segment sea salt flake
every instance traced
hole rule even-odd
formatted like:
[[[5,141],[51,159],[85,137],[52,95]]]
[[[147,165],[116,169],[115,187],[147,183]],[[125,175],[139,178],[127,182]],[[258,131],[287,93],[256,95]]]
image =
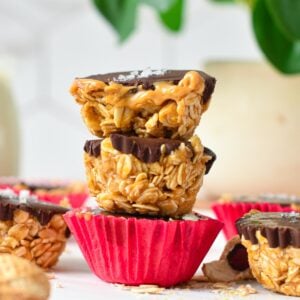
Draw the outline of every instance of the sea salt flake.
[[[29,200],[30,195],[30,191],[28,190],[21,190],[19,194],[19,202],[21,203],[25,203],[26,205],[28,198]]]
[[[9,188],[4,188],[6,189],[1,189],[0,192],[0,196],[5,197],[13,197],[17,196],[15,192],[11,189]]]
[[[165,69],[153,70],[149,68],[148,68],[144,70],[140,73],[138,77],[141,78],[147,78],[154,75],[159,76],[159,75],[163,75],[167,72],[166,71]]]
[[[118,76],[113,78],[114,81],[122,82],[142,78],[147,78],[151,76],[156,76],[163,75],[167,72],[166,71],[165,69],[161,69],[153,70],[151,68],[147,68],[141,71],[136,70],[129,73],[125,75],[123,74],[118,75]]]

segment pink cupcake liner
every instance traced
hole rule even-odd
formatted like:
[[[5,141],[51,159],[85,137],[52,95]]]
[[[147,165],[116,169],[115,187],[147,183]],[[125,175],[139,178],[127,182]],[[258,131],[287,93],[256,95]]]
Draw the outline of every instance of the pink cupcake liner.
[[[129,285],[154,284],[165,287],[172,286],[190,280],[196,271],[223,226],[219,221],[206,217],[197,221],[166,221],[158,219],[149,219],[96,214],[89,213],[85,215],[79,210],[74,210],[64,215],[65,220],[76,240],[90,268],[98,277],[107,282],[120,283]]]
[[[266,203],[232,202],[226,203],[214,203],[211,207],[215,214],[218,220],[224,223],[223,231],[225,236],[227,240],[231,239],[234,236],[238,234],[235,224],[236,220],[237,220],[247,213],[253,209],[258,210],[264,212],[288,212],[292,211],[291,206],[283,206],[279,204],[270,203]]]
[[[41,193],[35,194],[34,192],[31,194],[35,195],[41,200],[55,204],[56,204],[60,205],[62,201],[67,200],[71,207],[74,208],[79,208],[83,206],[88,197],[88,193],[72,193],[64,195],[62,194],[57,195],[53,194],[46,194],[48,193],[40,194]]]

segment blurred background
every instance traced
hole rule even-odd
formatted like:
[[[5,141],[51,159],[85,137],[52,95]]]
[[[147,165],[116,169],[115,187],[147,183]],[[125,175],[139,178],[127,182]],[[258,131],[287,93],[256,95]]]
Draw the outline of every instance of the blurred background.
[[[81,119],[79,108],[68,92],[73,78],[97,73],[150,68],[170,68],[203,69],[217,78],[218,82],[209,110],[204,116],[197,131],[203,142],[217,153],[218,159],[210,174],[205,178],[204,193],[212,196],[225,192],[246,193],[266,192],[299,193],[300,145],[299,139],[300,121],[300,75],[283,75],[268,62],[257,43],[252,26],[251,15],[246,5],[222,4],[207,0],[185,1],[184,23],[179,33],[173,33],[161,24],[153,7],[144,4],[139,7],[134,31],[122,44],[107,19],[103,18],[92,1],[84,0],[1,0],[0,5],[0,175],[16,175],[26,178],[43,178],[84,179],[83,154],[82,148],[85,140],[91,138]],[[298,73],[294,70],[286,73]]]

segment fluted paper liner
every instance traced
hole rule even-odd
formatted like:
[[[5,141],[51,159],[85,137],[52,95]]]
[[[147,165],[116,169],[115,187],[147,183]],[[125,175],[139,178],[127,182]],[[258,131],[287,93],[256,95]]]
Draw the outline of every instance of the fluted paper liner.
[[[233,202],[224,203],[214,203],[211,208],[214,212],[218,220],[224,223],[223,231],[225,236],[227,240],[231,239],[234,236],[238,234],[237,228],[236,227],[235,222],[245,214],[252,210],[252,209],[257,210],[264,212],[288,212],[292,211],[291,206],[283,206],[279,204],[275,203],[265,203]]]
[[[159,219],[149,219],[98,214],[94,215],[81,214],[79,210],[75,210],[64,215],[65,220],[74,236],[91,270],[104,281],[129,285],[154,284],[165,287],[172,286],[190,280],[199,266],[222,227],[222,222],[203,216],[198,221],[185,221],[181,220],[167,221]]]
[[[55,204],[61,205],[65,200],[69,203],[72,208],[79,208],[83,206],[86,201],[88,197],[88,193],[69,193],[65,195],[61,195],[49,194],[46,192],[43,194],[38,194],[37,197],[41,200]]]

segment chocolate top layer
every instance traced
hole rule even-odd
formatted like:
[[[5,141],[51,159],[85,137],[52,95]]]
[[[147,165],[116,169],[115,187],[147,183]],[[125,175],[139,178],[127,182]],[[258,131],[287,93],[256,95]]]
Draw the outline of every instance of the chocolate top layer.
[[[35,184],[23,182],[20,182],[20,183],[16,185],[19,185],[24,187],[24,189],[31,190],[29,191],[34,192],[41,189],[43,190],[50,191],[56,189],[61,189],[66,187],[62,185],[58,185],[42,184]]]
[[[46,225],[51,219],[55,214],[62,214],[66,213],[69,209],[56,205],[41,201],[34,198],[30,198],[26,199],[26,203],[20,202],[20,201],[18,196],[8,196],[0,194],[0,220],[4,221],[13,220],[14,211],[18,209],[26,211],[37,218],[41,225]]]
[[[283,206],[288,206],[292,204],[300,205],[300,198],[296,196],[291,195],[279,194],[264,194],[256,196],[248,195],[243,195],[235,197],[231,200],[234,202],[258,203],[266,203],[279,204]]]
[[[29,190],[32,192],[41,189],[49,191],[55,189],[61,189],[66,187],[66,185],[61,184],[55,184],[39,182],[35,183],[28,181],[21,180],[17,178],[12,178],[2,179],[1,177],[0,181],[0,185],[6,185],[12,187],[20,188],[24,189]]]
[[[110,134],[111,141],[114,148],[122,153],[131,154],[135,156],[140,160],[146,163],[152,163],[160,160],[162,153],[161,151],[162,145],[165,145],[165,150],[164,154],[167,155],[171,153],[171,152],[179,147],[182,142],[183,141],[177,140],[158,138],[141,138],[133,136],[128,136],[120,134]]]
[[[101,154],[101,145],[102,139],[99,139],[95,140],[87,140],[85,143],[84,147],[84,151],[90,155],[90,156],[95,157],[99,157]]]
[[[204,147],[204,154],[210,156],[211,158],[210,160],[206,162],[206,167],[205,174],[208,174],[217,157],[215,153],[213,151],[206,147]]]
[[[113,133],[110,137],[113,147],[117,150],[123,153],[128,154],[132,154],[140,160],[146,163],[151,163],[159,161],[162,154],[162,145],[165,145],[165,149],[164,154],[167,155],[179,147],[182,141],[178,140],[167,139],[157,138],[142,138],[134,136],[129,136],[122,134]],[[91,156],[95,157],[99,157],[101,154],[101,139],[95,140],[87,140],[84,146],[84,151]],[[212,158],[206,162],[206,170],[205,174],[208,174],[213,164],[216,159],[216,156],[214,152],[208,148],[204,147],[204,153]],[[189,142],[184,142],[191,150],[193,153],[193,148]]]
[[[258,242],[256,235],[256,231],[259,230],[263,236],[267,239],[269,244],[271,248],[279,247],[284,248],[290,245],[297,248],[300,248],[300,213],[290,212],[292,213],[265,212],[267,213],[258,213],[248,214],[243,217],[236,222],[236,226],[240,235],[243,235],[245,239],[250,240],[252,244],[257,244]]]
[[[129,86],[135,86],[142,85],[144,89],[154,89],[154,83],[164,81],[171,81],[177,84],[184,76],[184,75],[191,70],[146,70],[142,71],[131,71],[110,73],[93,75],[84,78],[93,79],[105,82],[107,84],[110,82],[114,82]],[[203,94],[202,100],[204,104],[208,101],[215,88],[216,79],[203,72],[198,70],[193,70],[200,74],[203,78],[205,82],[205,88]]]
[[[179,147],[182,141],[169,139],[155,138],[141,138],[133,136],[128,136],[121,134],[110,134],[111,141],[114,148],[122,153],[131,154],[135,156],[140,160],[146,163],[158,162],[162,154],[161,151],[161,146],[165,144],[165,154],[167,155]],[[90,155],[90,156],[97,157],[101,155],[101,144],[102,140],[99,139],[95,140],[87,140],[84,146],[84,151]]]

